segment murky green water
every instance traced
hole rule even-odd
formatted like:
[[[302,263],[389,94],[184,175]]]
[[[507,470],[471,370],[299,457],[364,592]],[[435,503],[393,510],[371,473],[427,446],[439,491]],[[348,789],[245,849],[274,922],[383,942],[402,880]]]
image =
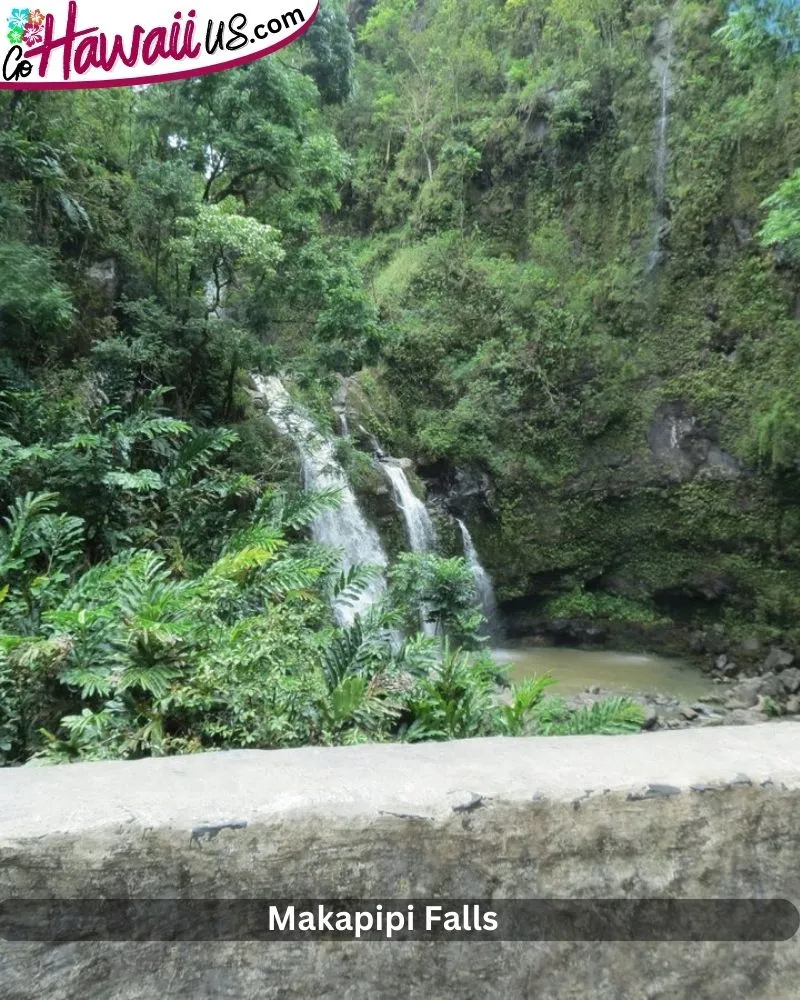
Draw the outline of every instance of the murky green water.
[[[528,676],[549,672],[558,682],[549,691],[567,696],[579,693],[590,687],[597,686],[605,693],[630,694],[637,693],[660,694],[688,701],[699,700],[713,689],[709,679],[697,669],[675,659],[651,655],[575,649],[560,647],[539,647],[520,644],[509,644],[502,648],[493,649],[492,653],[499,662],[510,664],[509,680],[516,683]]]

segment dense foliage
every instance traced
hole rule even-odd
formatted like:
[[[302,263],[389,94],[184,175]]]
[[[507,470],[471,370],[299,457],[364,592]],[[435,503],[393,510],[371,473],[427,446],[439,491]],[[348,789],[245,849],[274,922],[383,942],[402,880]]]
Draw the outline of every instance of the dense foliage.
[[[645,638],[663,636],[666,620],[683,650],[693,629],[723,628],[731,638],[798,643],[800,529],[796,504],[800,450],[798,243],[800,228],[800,33],[797,4],[784,0],[682,3],[524,0],[488,4],[381,0],[357,13],[359,88],[347,108],[336,111],[340,134],[355,161],[339,217],[346,230],[362,237],[360,258],[386,330],[374,399],[389,416],[382,429],[446,489],[456,468],[492,484],[471,527],[508,608],[536,627],[552,618],[552,606],[585,593],[606,624],[627,628],[636,605]]]
[[[143,89],[0,93],[0,603],[0,752],[8,762],[163,753],[218,747],[636,728],[641,717],[625,701],[574,714],[537,680],[497,697],[498,668],[482,650],[472,580],[456,553],[394,559],[385,599],[348,629],[338,626],[329,605],[367,585],[369,567],[342,578],[334,554],[309,542],[308,524],[336,495],[299,496],[297,458],[250,399],[247,373],[284,371],[322,426],[332,427],[331,396],[345,375],[366,433],[413,457],[434,490],[466,475],[488,484],[470,525],[507,608],[651,628],[716,622],[745,634],[800,637],[798,293],[800,250],[800,61],[795,6],[778,0],[652,2],[378,0],[375,4],[326,5],[303,40],[246,68]],[[371,461],[358,439],[343,438],[338,453],[365,492],[370,489]],[[653,163],[663,134],[666,169],[662,204],[654,204]],[[692,429],[665,460],[652,442],[678,426]],[[437,626],[435,638],[419,634],[420,614]]]

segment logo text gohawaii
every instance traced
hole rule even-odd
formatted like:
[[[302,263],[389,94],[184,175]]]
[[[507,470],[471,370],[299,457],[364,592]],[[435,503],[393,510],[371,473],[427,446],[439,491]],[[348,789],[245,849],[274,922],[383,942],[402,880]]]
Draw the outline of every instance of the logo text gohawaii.
[[[0,44],[0,89],[49,89],[140,84],[192,76],[228,68],[257,59],[291,42],[309,28],[317,12],[318,0],[298,0],[289,11],[284,0],[231,0],[239,9],[231,12],[221,0],[206,0],[206,17],[199,16],[196,8],[175,12],[168,18],[156,12],[148,24],[142,13],[163,4],[163,0],[138,4],[135,12],[130,8],[109,12],[104,0],[84,0],[80,5],[74,0],[49,0],[48,7],[62,7],[61,12],[36,8],[13,8],[7,19],[6,45]]]

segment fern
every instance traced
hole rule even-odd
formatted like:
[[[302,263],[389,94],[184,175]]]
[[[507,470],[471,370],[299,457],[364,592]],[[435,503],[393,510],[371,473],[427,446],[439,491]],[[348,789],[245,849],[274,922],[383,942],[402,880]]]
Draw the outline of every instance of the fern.
[[[356,617],[355,621],[349,628],[343,629],[333,637],[323,652],[323,669],[329,690],[333,690],[350,673],[357,669],[358,663],[358,658],[363,646],[364,638],[360,619]]]
[[[209,465],[217,454],[227,451],[238,440],[238,436],[234,431],[223,428],[195,430],[189,438],[182,443],[171,458],[169,478],[187,482],[190,475],[200,469]]]
[[[2,519],[8,527],[0,530],[0,544],[6,551],[7,556],[11,558],[20,557],[24,559],[40,551],[31,529],[36,520],[44,514],[51,512],[55,507],[58,495],[51,492],[34,493],[29,491],[24,497],[18,497],[12,502],[9,516]]]
[[[543,700],[545,691],[556,682],[553,677],[547,674],[526,678],[521,685],[514,685],[511,690],[512,699],[511,704],[502,706],[501,711],[502,726],[506,734],[514,736],[521,735],[532,720],[534,713]]]
[[[644,712],[641,705],[631,699],[623,697],[612,697],[600,700],[591,705],[572,712],[564,720],[542,725],[538,731],[544,735],[578,735],[597,734],[612,735],[639,731],[644,723]]]
[[[234,552],[227,553],[218,560],[209,571],[209,575],[230,579],[241,580],[251,573],[255,569],[259,569],[275,558],[275,549],[271,547],[259,546],[247,546]]]
[[[312,492],[289,494],[283,491],[274,491],[266,494],[256,515],[263,514],[271,524],[283,530],[298,530],[308,526],[324,511],[338,507],[341,501],[342,490],[338,488],[332,487]]]
[[[42,550],[46,553],[51,567],[65,567],[75,563],[82,555],[84,540],[85,523],[83,519],[65,514],[56,515],[46,514],[39,517],[32,528]]]
[[[112,470],[103,477],[104,484],[124,490],[138,492],[148,492],[164,489],[164,483],[159,473],[151,469],[144,469],[137,472],[129,472],[122,470]]]
[[[361,597],[364,591],[380,574],[380,567],[361,564],[352,567],[348,570],[340,572],[338,576],[333,579],[329,589],[330,599],[338,604],[351,605]]]

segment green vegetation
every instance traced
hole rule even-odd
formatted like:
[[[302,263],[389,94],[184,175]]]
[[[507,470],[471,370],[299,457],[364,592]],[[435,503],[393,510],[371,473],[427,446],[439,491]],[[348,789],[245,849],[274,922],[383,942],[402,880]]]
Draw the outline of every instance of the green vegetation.
[[[606,593],[594,593],[577,590],[548,601],[546,608],[548,614],[554,618],[597,619],[615,621],[641,623],[651,623],[658,620],[652,609],[642,605],[632,600]]]
[[[183,752],[211,748],[524,733],[614,731],[640,725],[636,707],[623,700],[572,713],[537,679],[497,700],[498,668],[482,649],[471,575],[449,546],[437,557],[400,553],[401,527],[383,541],[393,557],[385,597],[351,627],[338,625],[329,607],[337,594],[352,600],[369,581],[368,567],[341,578],[334,553],[310,542],[309,523],[336,495],[298,495],[299,459],[250,398],[249,374],[284,372],[323,430],[334,428],[331,398],[347,378],[348,405],[388,451],[412,456],[432,496],[464,480],[486,484],[469,526],[506,609],[638,627],[671,626],[682,635],[714,623],[732,636],[800,644],[800,296],[800,64],[795,5],[775,0],[594,3],[571,0],[383,0],[344,8],[333,0],[301,42],[242,69],[141,89],[0,93],[0,555],[0,753],[8,763]],[[335,450],[360,495],[386,493],[358,427]],[[653,176],[662,96],[666,96],[664,204],[655,206]]]
[[[347,231],[368,234],[359,256],[386,332],[377,376],[396,399],[395,439],[425,466],[455,467],[490,476],[490,514],[476,539],[503,599],[538,616],[567,612],[630,622],[670,619],[684,631],[718,622],[728,630],[796,643],[800,636],[794,610],[769,596],[797,586],[799,420],[797,258],[800,64],[796,5],[748,0],[727,10],[719,3],[579,4],[541,0],[496,4],[405,3],[379,0],[359,24],[358,92],[335,116],[356,165],[339,217]],[[667,35],[670,50],[662,265],[649,269],[654,233],[654,170]],[[604,605],[607,615],[577,605],[576,592]],[[673,419],[688,429],[669,447]]]

